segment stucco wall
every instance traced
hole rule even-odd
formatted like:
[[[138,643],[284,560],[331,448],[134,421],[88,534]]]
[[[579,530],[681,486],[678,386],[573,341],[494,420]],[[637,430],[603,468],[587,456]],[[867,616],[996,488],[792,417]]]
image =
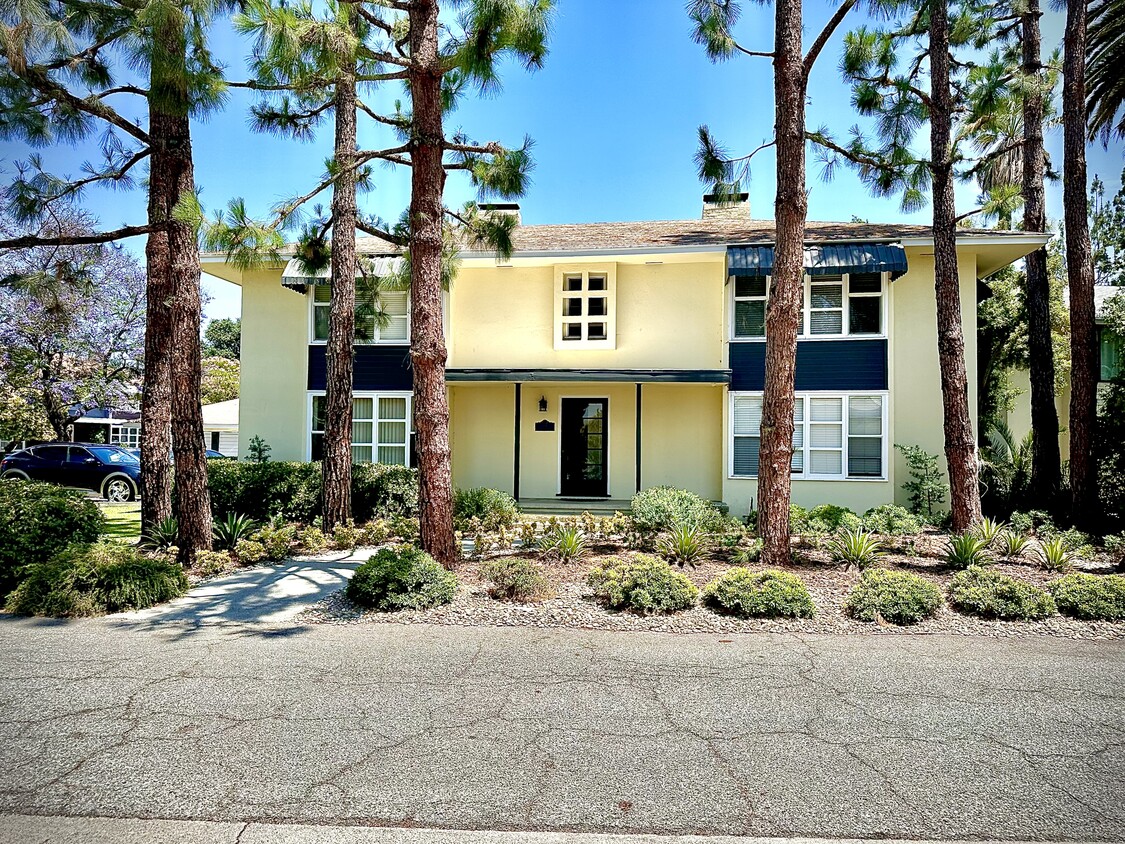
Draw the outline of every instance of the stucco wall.
[[[308,434],[307,391],[308,297],[281,287],[279,270],[261,270],[247,273],[243,277],[240,393],[239,454],[248,454],[250,439],[256,435],[261,437],[272,447],[271,460],[305,460]]]
[[[722,444],[723,388],[718,385],[651,384],[642,387],[642,460],[641,483],[643,488],[661,485],[669,485],[687,489],[709,500],[722,500]]]
[[[453,477],[454,485],[459,488],[483,486],[513,493],[514,397],[514,385],[509,384],[450,385],[450,427]]]
[[[1032,428],[1030,400],[1030,373],[1026,370],[1011,370],[1007,375],[1010,385],[1020,392],[1013,401],[1013,408],[1005,414],[1005,420],[1013,434],[1016,442],[1020,442]],[[1059,439],[1061,457],[1064,461],[1069,459],[1069,432],[1070,389],[1068,384],[1055,397],[1056,410],[1058,414],[1060,430]]]

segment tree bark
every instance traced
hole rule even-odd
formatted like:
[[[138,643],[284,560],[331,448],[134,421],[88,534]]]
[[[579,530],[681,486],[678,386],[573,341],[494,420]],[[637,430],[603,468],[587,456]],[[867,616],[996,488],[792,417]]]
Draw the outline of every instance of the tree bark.
[[[1071,516],[1078,527],[1092,527],[1098,520],[1097,472],[1093,447],[1096,423],[1096,388],[1099,375],[1095,320],[1094,277],[1087,208],[1087,179],[1085,149],[1086,129],[1085,93],[1086,3],[1071,0],[1068,4],[1064,37],[1063,98],[1064,148],[1064,214],[1068,280],[1070,297],[1071,359],[1070,450]]]
[[[950,481],[953,530],[960,532],[968,529],[981,519],[978,457],[969,405],[956,243],[956,220],[951,139],[953,100],[950,84],[950,63],[948,0],[936,0],[931,6],[929,45],[931,72],[931,164],[933,183],[933,227],[939,363],[943,398],[945,450]]]
[[[1046,246],[1026,256],[1025,263],[1028,321],[1032,427],[1034,432],[1032,463],[1032,493],[1043,508],[1054,511],[1057,506],[1061,480],[1061,462],[1058,435],[1059,423],[1055,400],[1055,372],[1051,331],[1050,298]],[[1044,193],[1045,168],[1043,143],[1044,99],[1038,86],[1042,80],[1040,20],[1040,0],[1029,0],[1022,16],[1023,50],[1023,74],[1037,84],[1026,95],[1023,102],[1024,143],[1023,162],[1024,230],[1043,233],[1047,226]]]
[[[449,569],[459,564],[460,556],[453,530],[453,500],[448,423],[449,413],[445,381],[447,353],[443,335],[441,285],[444,171],[443,164],[444,141],[441,84],[443,70],[439,53],[438,30],[439,9],[436,0],[414,0],[409,7],[411,62],[409,81],[413,100],[412,187],[410,215],[411,295],[411,354],[414,388],[414,414],[419,460],[420,506],[420,535],[423,549]]]
[[[775,14],[775,47],[774,70],[776,159],[777,188],[775,202],[776,241],[772,279],[766,317],[766,359],[761,427],[758,489],[759,507],[759,532],[763,541],[762,562],[769,567],[784,564],[790,561],[790,534],[789,519],[797,336],[800,329],[804,281],[804,237],[807,209],[805,178],[805,77],[802,52],[802,0],[777,0]]]
[[[322,466],[322,516],[325,530],[351,519],[352,423],[352,405],[355,329],[356,226],[357,212],[355,162],[357,146],[357,112],[356,63],[353,55],[341,61],[335,84],[335,131],[334,154],[340,173],[333,188],[332,204],[331,293],[328,339],[326,349],[327,368]],[[356,27],[356,10],[351,4],[341,3],[338,14],[345,16],[348,29],[354,34]]]

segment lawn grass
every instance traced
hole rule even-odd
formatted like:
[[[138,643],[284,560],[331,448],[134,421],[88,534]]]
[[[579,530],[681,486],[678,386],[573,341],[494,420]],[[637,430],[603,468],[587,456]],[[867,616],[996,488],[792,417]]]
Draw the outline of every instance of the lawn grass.
[[[103,536],[113,541],[131,544],[136,543],[140,537],[140,503],[135,501],[121,504],[99,503],[107,523]]]

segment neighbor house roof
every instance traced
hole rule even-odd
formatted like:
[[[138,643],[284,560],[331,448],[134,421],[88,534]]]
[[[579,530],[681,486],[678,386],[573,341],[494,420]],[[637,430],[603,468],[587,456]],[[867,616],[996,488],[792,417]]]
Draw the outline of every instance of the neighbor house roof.
[[[226,401],[203,405],[202,410],[203,424],[204,428],[237,428],[239,420],[239,399],[235,399]]]

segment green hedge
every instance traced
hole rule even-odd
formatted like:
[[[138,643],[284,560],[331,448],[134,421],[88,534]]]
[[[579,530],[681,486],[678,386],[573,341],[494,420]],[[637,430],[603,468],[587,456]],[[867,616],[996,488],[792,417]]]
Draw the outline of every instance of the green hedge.
[[[213,513],[220,517],[233,512],[263,521],[280,514],[286,520],[308,523],[320,514],[321,474],[319,463],[273,462],[258,463],[215,459],[207,462]],[[418,510],[418,482],[416,470],[400,466],[377,464],[361,464],[352,467],[352,497],[353,517],[358,522],[397,515],[414,516]]]
[[[632,558],[608,558],[603,566],[591,570],[588,575],[588,583],[599,596],[603,597],[611,608],[627,608],[641,614],[671,613],[692,607],[698,598],[698,590],[686,576],[674,570],[664,561],[648,555],[638,555]]]
[[[665,486],[648,488],[634,495],[631,502],[632,523],[637,531],[643,533],[655,533],[670,530],[679,525],[693,525],[707,532],[719,532],[727,526],[729,519],[713,505],[692,492]]]
[[[1010,620],[1040,620],[1056,614],[1056,605],[1048,592],[1033,585],[979,566],[972,566],[955,575],[950,584],[950,602],[959,611],[987,618]]]
[[[934,615],[942,604],[942,593],[936,584],[916,574],[879,568],[865,570],[859,582],[849,595],[845,607],[849,616],[862,621],[875,621],[880,618],[891,623],[903,625],[917,623]]]
[[[1052,582],[1047,586],[1060,612],[1071,617],[1087,620],[1125,621],[1125,575],[1104,575],[1100,576],[1081,573],[1071,573]]]
[[[24,566],[46,561],[72,543],[89,543],[95,541],[105,528],[105,519],[96,504],[82,492],[47,483],[17,480],[0,480],[0,599],[16,586]]]
[[[382,549],[356,569],[347,587],[347,597],[357,603],[383,612],[408,609],[423,609],[451,602],[456,594],[457,580],[455,575],[441,566],[427,553],[413,546],[400,546]]]
[[[769,570],[754,572],[741,566],[729,570],[706,585],[703,592],[704,600],[716,610],[745,618],[759,617],[810,618],[815,614],[815,607],[805,584],[797,575],[779,570]]]
[[[58,617],[84,617],[147,607],[170,600],[185,593],[189,584],[181,568],[168,560],[146,556],[134,547],[115,543],[102,543],[91,545],[73,545],[46,561],[28,567],[26,576],[7,599],[6,609],[12,613]]]

